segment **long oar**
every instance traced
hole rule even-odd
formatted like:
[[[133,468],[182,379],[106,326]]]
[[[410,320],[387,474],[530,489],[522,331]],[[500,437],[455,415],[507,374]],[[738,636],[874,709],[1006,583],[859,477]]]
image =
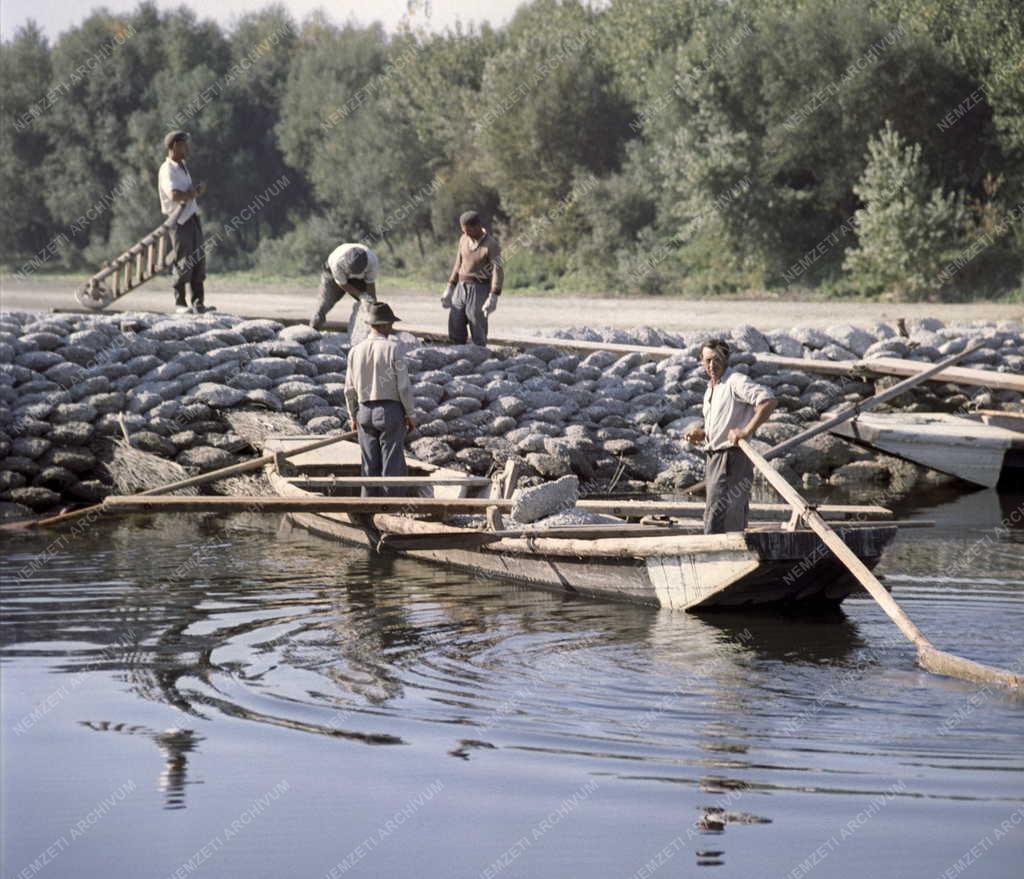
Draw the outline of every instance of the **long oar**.
[[[985,340],[979,339],[965,347],[961,352],[948,357],[917,374],[899,382],[890,388],[844,410],[829,419],[817,423],[788,439],[772,447],[765,452],[764,459],[769,460],[785,453],[813,437],[849,420],[864,412],[870,411],[891,399],[898,397],[947,368],[954,365],[966,356],[984,345]],[[686,494],[703,490],[706,484],[703,480],[685,489]]]
[[[785,479],[769,465],[768,461],[745,440],[740,440],[738,444],[765,478],[819,536],[826,545],[857,579],[903,633],[917,647],[919,666],[933,673],[985,683],[994,683],[1017,688],[1024,686],[1024,676],[969,660],[937,649],[917,627],[872,573],[825,521]]]
[[[181,489],[209,484],[221,479],[260,469],[275,460],[275,454],[267,453],[257,458],[154,488],[140,493],[147,496],[166,494]],[[2,528],[11,530],[44,527],[61,524],[105,510],[110,513],[110,508],[100,503],[72,512],[40,519],[12,523]],[[357,435],[357,431],[351,431],[341,434],[323,438],[281,453],[281,457],[288,458],[324,447],[337,442],[354,439]]]

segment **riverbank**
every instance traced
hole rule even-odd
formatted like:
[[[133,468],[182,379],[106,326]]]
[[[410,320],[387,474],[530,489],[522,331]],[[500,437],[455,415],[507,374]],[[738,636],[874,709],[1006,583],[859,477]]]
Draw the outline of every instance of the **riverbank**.
[[[64,504],[95,502],[112,492],[109,469],[114,439],[127,435],[134,447],[173,461],[191,471],[204,472],[232,464],[254,451],[232,431],[226,415],[245,408],[289,413],[310,434],[345,429],[344,388],[348,335],[216,312],[198,317],[150,314],[52,315],[28,311],[6,313],[0,321],[0,398],[4,428],[0,436],[0,500],[15,505],[10,513],[44,512]],[[514,455],[524,459],[529,483],[576,473],[589,491],[623,490],[673,492],[701,478],[703,455],[681,438],[700,413],[706,379],[696,357],[706,331],[675,333],[648,327],[635,331],[581,327],[558,331],[562,337],[676,347],[679,355],[655,362],[640,352],[569,354],[551,345],[522,350],[422,344],[408,336],[418,429],[410,438],[411,453],[424,460],[486,475]],[[815,373],[757,362],[757,353],[837,360],[889,355],[931,362],[962,349],[973,338],[987,341],[964,362],[1017,373],[1024,369],[1024,335],[1020,322],[945,324],[935,319],[910,320],[897,327],[884,322],[762,331],[748,325],[721,331],[734,345],[733,366],[773,389],[781,404],[757,437],[764,447],[789,438],[833,408],[874,395],[876,382],[825,379]],[[775,464],[790,480],[811,487],[824,483],[859,486],[878,497],[897,498],[918,481],[939,476],[824,434],[798,447]],[[1021,407],[1019,393],[932,383],[897,401],[910,411],[966,411],[973,407]]]
[[[628,330],[650,325],[674,332],[705,331],[750,322],[763,331],[789,328],[801,324],[823,329],[839,322],[869,323],[934,318],[949,323],[1024,319],[1024,305],[1002,302],[950,303],[895,303],[872,300],[799,299],[767,296],[695,299],[670,296],[634,296],[584,295],[551,291],[538,292],[510,289],[505,292],[492,322],[492,333],[503,334],[550,332],[579,322],[584,315],[590,327],[607,326]],[[207,283],[207,301],[223,312],[280,319],[307,319],[314,308],[320,273],[314,272],[297,279],[274,278],[269,280],[250,274],[213,275]],[[83,277],[45,275],[19,281],[9,276],[2,279],[0,302],[3,311],[66,309],[79,308],[73,294]],[[408,280],[385,277],[379,286],[379,298],[390,303],[405,322],[442,331],[446,325],[446,313],[438,304],[443,278],[431,287]],[[171,293],[164,283],[156,279],[111,305],[112,311],[174,312]],[[348,308],[342,304],[331,315],[332,319],[347,320]]]

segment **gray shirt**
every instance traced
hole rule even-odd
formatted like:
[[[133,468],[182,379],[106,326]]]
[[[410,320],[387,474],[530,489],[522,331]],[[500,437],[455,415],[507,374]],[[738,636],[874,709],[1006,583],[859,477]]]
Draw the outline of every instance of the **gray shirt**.
[[[350,412],[354,414],[361,402],[391,400],[400,401],[407,416],[413,413],[413,395],[404,353],[400,344],[393,336],[386,337],[372,331],[369,336],[350,350],[348,357],[345,390],[346,403]]]
[[[718,451],[732,446],[727,437],[731,429],[744,427],[752,417],[755,407],[761,403],[774,398],[774,393],[750,379],[746,374],[728,369],[717,384],[709,383],[704,396],[703,407],[707,451]]]

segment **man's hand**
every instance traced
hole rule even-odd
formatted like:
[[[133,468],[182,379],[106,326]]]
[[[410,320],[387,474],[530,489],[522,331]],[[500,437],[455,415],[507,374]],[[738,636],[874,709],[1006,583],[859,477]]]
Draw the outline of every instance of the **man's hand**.
[[[416,430],[417,424],[411,416],[405,415],[405,424],[408,432],[412,432]]]
[[[443,291],[440,302],[442,308],[447,309],[451,308],[454,293],[455,291],[455,286],[451,284],[448,284]]]
[[[696,444],[704,442],[706,438],[705,431],[698,426],[687,431],[684,435],[684,439],[691,444]]]
[[[498,296],[491,292],[485,302],[483,308],[483,312],[485,316],[488,316],[496,310],[498,303]]]
[[[734,428],[729,431],[727,436],[728,440],[731,445],[736,445],[740,439],[747,439],[749,436],[749,432],[744,428]]]
[[[195,193],[196,197],[202,196],[206,193],[207,189],[207,184],[204,180],[195,187]]]

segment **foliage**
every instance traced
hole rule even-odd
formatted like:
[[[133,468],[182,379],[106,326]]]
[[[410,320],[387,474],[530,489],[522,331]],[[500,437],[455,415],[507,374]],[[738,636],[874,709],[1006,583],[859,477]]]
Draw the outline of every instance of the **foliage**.
[[[854,189],[865,205],[854,214],[858,232],[858,247],[847,253],[847,266],[870,287],[897,292],[911,298],[921,298],[942,285],[938,276],[946,253],[955,240],[957,231],[963,220],[963,210],[960,195],[943,193],[942,188],[930,185],[928,171],[922,161],[920,144],[908,145],[888,120],[884,129],[868,145],[868,162],[861,179]]]
[[[890,292],[909,297],[1020,294],[1024,254],[1024,7],[1016,0],[612,0],[529,0],[502,28],[459,27],[437,34],[406,24],[390,34],[377,25],[336,24],[318,12],[297,23],[281,4],[241,17],[226,29],[181,7],[164,9],[149,1],[122,15],[100,9],[50,43],[31,22],[0,43],[0,178],[6,201],[0,221],[0,262],[85,271],[155,227],[160,220],[155,185],[165,131],[180,127],[192,132],[191,169],[210,186],[201,206],[208,234],[222,233],[212,267],[315,273],[329,249],[341,240],[363,240],[378,250],[387,271],[439,281],[450,263],[459,213],[472,206],[484,214],[510,254],[507,286],[572,287],[623,292],[722,292],[795,283],[831,291]],[[273,198],[260,197],[285,177],[289,185]]]

